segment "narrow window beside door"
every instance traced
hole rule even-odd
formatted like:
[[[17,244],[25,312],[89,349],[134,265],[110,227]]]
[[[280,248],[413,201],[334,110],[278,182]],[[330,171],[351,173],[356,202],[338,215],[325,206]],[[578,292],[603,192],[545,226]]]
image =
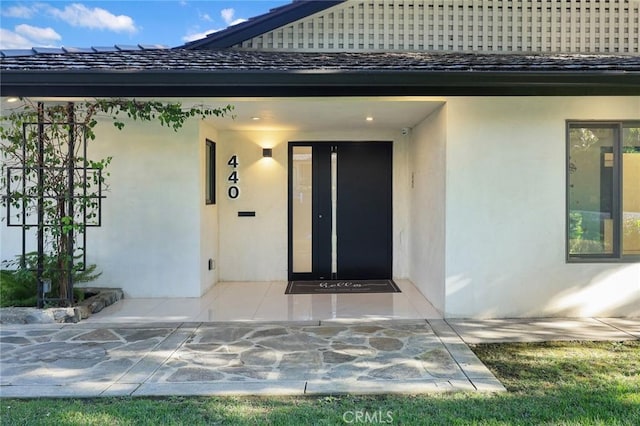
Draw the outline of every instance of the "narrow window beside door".
[[[216,181],[215,177],[216,173],[216,143],[207,139],[205,148],[206,152],[205,185],[205,201],[207,205],[214,204],[216,203],[216,193],[215,189],[216,185]]]
[[[308,273],[312,272],[312,209],[313,205],[312,198],[312,147],[308,146],[294,146],[292,156],[292,198],[291,202],[292,216],[292,243],[293,273]]]

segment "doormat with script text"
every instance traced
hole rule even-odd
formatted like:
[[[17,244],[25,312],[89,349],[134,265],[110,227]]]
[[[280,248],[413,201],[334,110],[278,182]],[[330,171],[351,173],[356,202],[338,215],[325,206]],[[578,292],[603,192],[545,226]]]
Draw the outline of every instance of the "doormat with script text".
[[[331,280],[309,281],[289,281],[286,289],[285,294],[324,294],[347,293],[397,293],[401,292],[397,285],[391,279],[384,279],[380,280]]]

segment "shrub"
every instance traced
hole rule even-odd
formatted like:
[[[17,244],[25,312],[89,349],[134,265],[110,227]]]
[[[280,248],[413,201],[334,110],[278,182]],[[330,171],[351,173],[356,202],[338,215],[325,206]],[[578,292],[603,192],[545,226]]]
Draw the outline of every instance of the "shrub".
[[[32,307],[37,306],[37,252],[25,254],[23,264],[21,255],[14,260],[2,262],[5,269],[0,271],[0,307]],[[96,272],[97,265],[90,265],[83,269],[81,263],[75,266],[72,276],[74,284],[90,282],[101,276],[101,272]],[[45,255],[43,263],[43,279],[51,280],[54,284],[59,278],[60,271],[55,267],[58,263],[53,256]],[[51,291],[45,295],[49,298],[59,298],[58,286],[52,285]],[[80,289],[74,289],[74,300],[78,302],[84,299],[84,292]]]

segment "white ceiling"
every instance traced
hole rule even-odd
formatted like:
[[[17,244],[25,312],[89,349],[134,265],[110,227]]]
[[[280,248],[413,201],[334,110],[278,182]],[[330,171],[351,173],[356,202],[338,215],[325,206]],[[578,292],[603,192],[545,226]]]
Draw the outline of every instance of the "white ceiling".
[[[414,127],[438,107],[444,103],[443,99],[429,98],[333,98],[270,98],[252,99],[240,98],[217,100],[208,99],[204,103],[208,106],[223,106],[227,104],[233,105],[235,119],[215,117],[211,121],[215,127],[222,130],[295,130],[314,131],[330,129],[353,129],[363,126],[380,129],[398,129]],[[365,117],[372,117],[374,121],[367,121]],[[259,121],[252,118],[258,117]]]

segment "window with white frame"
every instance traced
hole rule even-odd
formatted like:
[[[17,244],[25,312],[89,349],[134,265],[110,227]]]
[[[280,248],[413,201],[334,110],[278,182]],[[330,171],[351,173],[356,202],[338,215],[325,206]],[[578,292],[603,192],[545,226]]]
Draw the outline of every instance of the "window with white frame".
[[[640,260],[640,122],[567,122],[567,257],[569,261],[636,261]]]

